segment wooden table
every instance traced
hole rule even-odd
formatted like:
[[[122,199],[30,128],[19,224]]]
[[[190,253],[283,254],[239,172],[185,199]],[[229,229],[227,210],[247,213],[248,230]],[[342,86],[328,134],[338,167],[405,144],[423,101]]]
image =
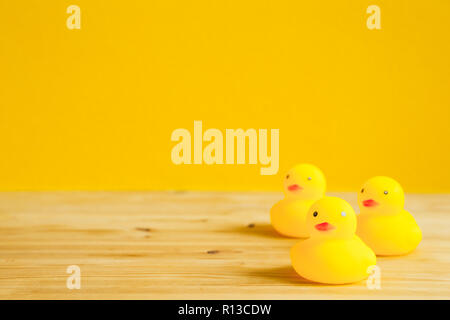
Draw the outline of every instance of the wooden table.
[[[297,276],[290,264],[289,249],[298,240],[279,237],[269,225],[269,209],[282,195],[272,193],[154,192],[0,192],[0,299],[361,299],[365,298],[374,299],[450,299],[450,195],[407,195],[407,207],[415,216],[424,233],[424,240],[412,254],[402,257],[378,258],[378,265],[381,269],[381,290],[369,290],[364,281],[349,285],[333,286],[313,284]],[[72,264],[81,268],[81,289],[67,289],[67,268]],[[338,194],[356,207],[356,195],[348,193]]]

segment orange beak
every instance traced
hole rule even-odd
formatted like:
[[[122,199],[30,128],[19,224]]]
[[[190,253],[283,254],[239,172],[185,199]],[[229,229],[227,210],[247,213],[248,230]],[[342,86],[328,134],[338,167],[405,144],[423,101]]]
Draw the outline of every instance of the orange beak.
[[[315,225],[315,228],[320,231],[328,231],[334,229],[335,227],[327,222],[325,222]]]
[[[371,199],[367,199],[369,200],[365,200],[362,202],[365,207],[373,207],[378,205],[378,204],[375,200]]]
[[[303,189],[302,187],[297,184],[293,184],[293,185],[288,186],[288,190],[291,191],[299,191]]]

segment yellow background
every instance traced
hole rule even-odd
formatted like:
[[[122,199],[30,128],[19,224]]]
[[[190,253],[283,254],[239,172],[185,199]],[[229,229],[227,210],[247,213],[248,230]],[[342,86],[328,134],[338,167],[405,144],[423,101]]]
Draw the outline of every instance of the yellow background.
[[[416,1],[393,1],[206,0],[112,1],[80,0],[60,1],[0,0],[0,190],[136,190],[141,189],[280,190],[282,173],[297,162],[312,162],[325,172],[330,190],[356,190],[370,176],[382,174],[396,178],[408,192],[450,192],[450,0]],[[259,165],[174,165],[171,161],[171,132],[177,128],[186,128],[193,132],[193,120],[203,120],[203,129],[280,128],[280,170],[277,176],[259,176]],[[81,6],[81,30],[68,30],[66,9],[71,3]],[[372,4],[380,5],[382,30],[368,30],[366,8]]]

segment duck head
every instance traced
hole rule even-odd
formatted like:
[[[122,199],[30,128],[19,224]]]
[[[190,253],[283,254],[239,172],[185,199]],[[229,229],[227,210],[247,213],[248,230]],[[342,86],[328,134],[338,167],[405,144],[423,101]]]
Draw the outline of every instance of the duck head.
[[[350,204],[344,200],[337,197],[324,197],[313,204],[308,212],[306,221],[308,230],[311,237],[345,238],[350,238],[356,233],[356,216],[354,211]]]
[[[373,212],[389,214],[396,213],[402,210],[404,206],[404,193],[402,188],[398,182],[391,178],[383,176],[377,176],[366,181],[361,188],[360,192],[358,194],[358,202],[361,212]]]
[[[298,164],[289,170],[284,179],[284,192],[287,197],[293,197],[301,199],[319,199],[324,196],[326,188],[326,182],[325,177],[321,170],[315,166],[310,164]]]

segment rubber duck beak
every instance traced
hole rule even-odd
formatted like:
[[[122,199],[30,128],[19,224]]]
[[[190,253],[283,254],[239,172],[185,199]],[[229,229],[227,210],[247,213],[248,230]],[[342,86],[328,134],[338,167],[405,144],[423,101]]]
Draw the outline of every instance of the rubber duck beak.
[[[320,231],[327,231],[335,229],[335,227],[327,222],[325,222],[315,225],[315,228]]]
[[[299,191],[303,189],[302,187],[297,184],[293,184],[293,185],[288,186],[288,190],[291,191]]]
[[[373,207],[378,205],[378,201],[377,203],[376,201],[372,199],[367,199],[369,200],[365,200],[362,202],[365,207]]]

